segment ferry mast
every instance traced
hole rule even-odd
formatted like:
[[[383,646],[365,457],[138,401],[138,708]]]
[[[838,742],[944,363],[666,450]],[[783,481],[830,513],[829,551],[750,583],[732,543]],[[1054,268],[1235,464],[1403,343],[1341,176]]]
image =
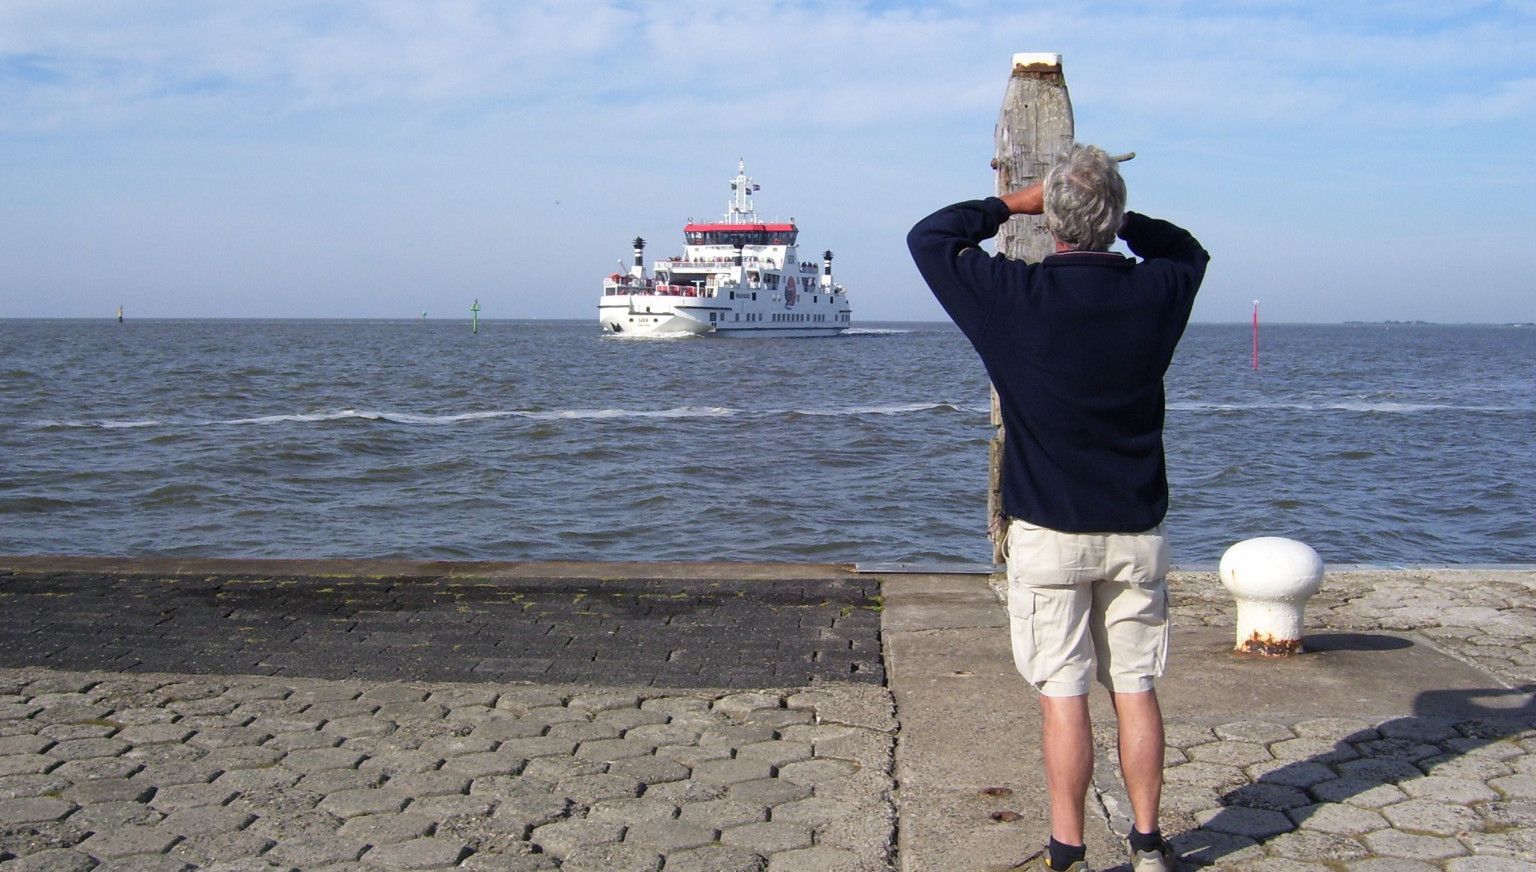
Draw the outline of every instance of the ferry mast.
[[[752,224],[759,223],[750,195],[760,189],[760,185],[745,175],[744,168],[744,159],[738,159],[738,174],[731,182],[733,197],[729,204],[725,224]]]

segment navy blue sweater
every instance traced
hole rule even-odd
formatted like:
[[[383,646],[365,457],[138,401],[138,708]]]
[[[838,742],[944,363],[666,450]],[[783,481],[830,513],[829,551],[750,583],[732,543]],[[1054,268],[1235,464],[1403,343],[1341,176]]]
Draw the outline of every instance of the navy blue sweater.
[[[1002,478],[1002,502],[1005,515],[1062,532],[1139,532],[1155,527],[1167,513],[1168,493],[1163,445],[1164,403],[1163,378],[1184,330],[1209,257],[1192,234],[1168,222],[1128,212],[1120,237],[1142,261],[1108,252],[1060,252],[1034,265],[984,252],[977,244],[993,236],[1010,215],[1000,198],[950,205],[916,223],[907,241],[919,271],[943,307],[975,347],[999,395],[1006,436]]]

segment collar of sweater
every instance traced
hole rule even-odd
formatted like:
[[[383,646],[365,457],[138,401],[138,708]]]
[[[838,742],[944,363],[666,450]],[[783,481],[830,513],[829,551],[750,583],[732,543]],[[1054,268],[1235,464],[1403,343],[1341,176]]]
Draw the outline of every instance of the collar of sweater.
[[[1136,260],[1115,252],[1083,251],[1065,251],[1048,255],[1042,260],[1042,265],[1057,267],[1062,266],[1084,266],[1128,268],[1135,265]]]

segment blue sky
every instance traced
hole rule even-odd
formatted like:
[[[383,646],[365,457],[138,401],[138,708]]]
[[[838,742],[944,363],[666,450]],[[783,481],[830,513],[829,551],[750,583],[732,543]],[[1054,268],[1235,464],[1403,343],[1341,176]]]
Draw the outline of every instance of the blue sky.
[[[1139,154],[1125,169],[1132,207],[1188,226],[1214,254],[1195,320],[1244,321],[1257,297],[1267,320],[1534,321],[1536,313],[1528,256],[1536,228],[1536,2],[921,2],[476,2],[171,2],[167,0],[5,0],[0,5],[0,316],[107,317],[121,304],[138,317],[465,317],[475,297],[488,317],[593,317],[599,283],[641,234],[657,258],[681,249],[681,223],[722,214],[738,157],[763,186],[756,204],[765,217],[797,220],[807,250],[833,249],[858,320],[942,318],[907,258],[902,237],[914,220],[948,202],[992,193],[992,133],[1014,51],[1062,52],[1080,139]]]

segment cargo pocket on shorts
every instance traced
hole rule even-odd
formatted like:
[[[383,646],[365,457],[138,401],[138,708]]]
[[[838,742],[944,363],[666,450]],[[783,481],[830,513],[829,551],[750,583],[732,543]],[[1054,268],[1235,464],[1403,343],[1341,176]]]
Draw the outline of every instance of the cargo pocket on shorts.
[[[1169,619],[1169,596],[1167,584],[1165,579],[1156,593],[1162,626],[1158,648],[1155,660],[1155,675],[1160,676],[1165,673],[1169,648],[1171,643],[1171,625]]]
[[[1037,653],[1034,624],[1036,603],[1034,592],[1028,587],[1021,585],[1010,585],[1008,593],[1008,607],[1011,647],[1016,669],[1026,680],[1032,681],[1033,666]]]

